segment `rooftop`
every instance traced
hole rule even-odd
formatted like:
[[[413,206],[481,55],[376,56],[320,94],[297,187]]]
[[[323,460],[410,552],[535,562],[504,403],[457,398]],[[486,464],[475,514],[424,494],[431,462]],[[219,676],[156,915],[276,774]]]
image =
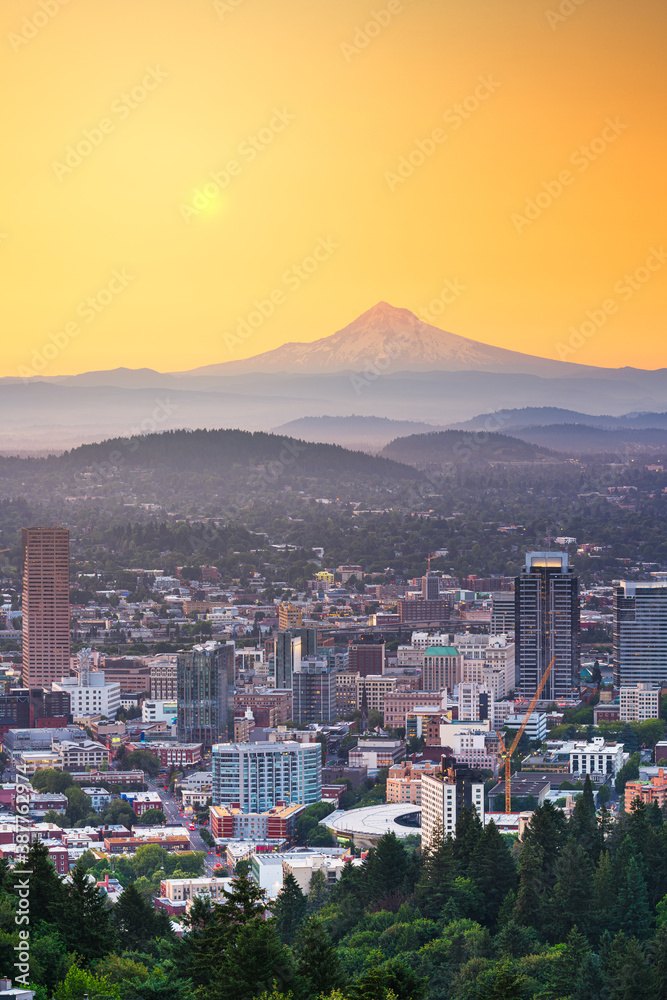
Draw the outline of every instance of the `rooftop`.
[[[407,804],[386,804],[344,811],[338,810],[319,822],[335,834],[348,835],[361,835],[372,838],[378,838],[389,832],[393,832],[397,838],[402,839],[412,834],[420,833],[421,807]],[[412,821],[412,825],[404,825],[403,820]]]
[[[425,655],[430,656],[459,656],[459,651],[456,647],[450,646],[429,646],[425,651]]]

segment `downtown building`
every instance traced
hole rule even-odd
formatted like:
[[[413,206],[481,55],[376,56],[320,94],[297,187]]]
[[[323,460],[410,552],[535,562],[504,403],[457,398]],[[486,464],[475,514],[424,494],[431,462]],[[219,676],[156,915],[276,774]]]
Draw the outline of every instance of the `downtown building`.
[[[624,581],[615,589],[613,604],[613,629],[614,685],[659,684],[667,681],[667,582],[630,582]]]
[[[49,687],[55,681],[69,673],[70,661],[70,629],[69,530],[61,528],[35,527],[22,530],[22,587],[23,647],[22,670],[24,688]]]
[[[188,744],[200,744],[209,749],[229,732],[229,727],[233,728],[235,655],[234,643],[207,642],[194,646],[191,651],[179,653],[177,663],[177,699],[178,703],[177,728],[179,741]]]
[[[292,675],[292,686],[293,720],[301,725],[322,722],[329,722],[337,718],[337,671],[329,666],[325,659],[304,658]]]
[[[245,813],[263,813],[275,807],[278,803],[310,805],[321,800],[321,761],[322,751],[320,743],[299,743],[294,741],[247,744],[219,743],[213,747],[212,766],[213,805],[235,807]]]
[[[541,696],[543,700],[571,700],[577,694],[579,678],[579,591],[578,580],[569,564],[567,553],[555,551],[527,552],[523,570],[515,582],[515,644],[519,687],[524,697],[532,697],[553,657],[555,662]]]
[[[485,822],[484,789],[483,775],[476,770],[456,763],[455,759],[443,757],[440,768],[435,771],[425,771],[421,778],[421,819],[422,849],[427,850],[436,847],[440,841],[448,836],[455,836],[457,819],[465,809],[476,811],[483,826]]]

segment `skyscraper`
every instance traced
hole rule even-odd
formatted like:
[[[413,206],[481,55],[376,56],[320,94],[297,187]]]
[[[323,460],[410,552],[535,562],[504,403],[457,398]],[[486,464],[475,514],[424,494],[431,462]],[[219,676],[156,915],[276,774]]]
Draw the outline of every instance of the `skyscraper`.
[[[199,742],[209,748],[227,735],[231,713],[233,723],[233,698],[228,696],[234,689],[235,648],[233,643],[208,642],[194,647],[191,651],[178,653],[177,672],[177,698],[178,704],[177,727],[179,740],[186,743]]]
[[[532,696],[552,658],[556,658],[542,695],[546,699],[570,699],[575,696],[578,685],[579,663],[579,598],[578,579],[569,565],[567,553],[556,551],[527,553],[523,570],[515,583],[515,639],[520,691],[527,696]]]
[[[293,741],[239,744],[219,743],[213,747],[212,765],[213,805],[236,805],[243,813],[258,813],[272,808],[279,802],[304,804],[308,805],[321,801],[321,745],[317,742],[304,744]]]
[[[614,686],[651,682],[656,683],[667,682],[667,582],[629,582],[622,582],[615,590],[613,606],[613,634]]]
[[[423,600],[439,600],[439,577],[430,573],[428,573],[421,578],[422,591],[421,594]]]
[[[292,677],[294,669],[300,664],[302,655],[302,640],[300,635],[296,636],[290,631],[283,631],[276,634],[275,647],[275,688],[280,689],[292,689]]]
[[[292,719],[300,724],[311,724],[319,722],[328,722],[336,718],[337,710],[337,671],[328,666],[326,659],[304,658],[294,671],[292,677],[293,707]]]
[[[69,531],[63,528],[36,527],[22,529],[22,572],[23,659],[22,663],[23,683],[25,687],[48,687],[53,682],[69,674],[70,645],[69,558]]]

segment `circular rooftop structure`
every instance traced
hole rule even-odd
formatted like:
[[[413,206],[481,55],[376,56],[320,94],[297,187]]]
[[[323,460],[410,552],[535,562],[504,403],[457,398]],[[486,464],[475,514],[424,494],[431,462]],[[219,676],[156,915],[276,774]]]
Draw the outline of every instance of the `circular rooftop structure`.
[[[393,832],[399,840],[413,834],[421,834],[421,806],[402,804],[388,804],[334,812],[319,822],[338,838],[352,840],[358,845],[373,845],[386,833]]]

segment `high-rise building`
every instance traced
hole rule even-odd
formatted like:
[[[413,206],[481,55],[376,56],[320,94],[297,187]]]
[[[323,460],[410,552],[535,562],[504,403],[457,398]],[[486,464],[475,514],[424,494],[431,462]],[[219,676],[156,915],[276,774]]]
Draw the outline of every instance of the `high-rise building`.
[[[525,696],[532,696],[553,657],[555,661],[542,693],[542,698],[548,700],[571,699],[577,695],[579,669],[579,597],[578,578],[569,564],[567,553],[557,551],[527,552],[523,570],[515,582],[515,643],[520,689]]]
[[[496,592],[492,594],[492,604],[490,630],[491,635],[497,635],[514,633],[515,625],[515,597],[513,592]]]
[[[212,766],[213,805],[237,806],[243,813],[262,813],[280,803],[310,805],[321,800],[321,745],[317,743],[301,743],[291,741],[248,744],[219,743],[213,746]]]
[[[150,698],[160,701],[169,701],[177,698],[177,658],[175,654],[166,654],[150,662]]]
[[[300,635],[295,636],[291,631],[281,631],[276,635],[275,648],[275,689],[292,689],[292,673],[300,665],[302,654],[302,640]]]
[[[470,810],[475,809],[483,826],[485,821],[484,792],[484,777],[477,771],[466,766],[457,765],[455,758],[442,758],[441,768],[434,772],[424,772],[421,781],[421,828],[423,849],[429,849],[436,846],[439,840],[448,836],[455,836],[457,819],[464,809]]]
[[[36,527],[22,529],[23,556],[22,561],[23,671],[23,684],[27,687],[39,686],[48,687],[54,681],[69,673],[70,660],[69,531],[63,528]]]
[[[235,657],[234,643],[207,642],[193,647],[192,651],[179,653],[177,665],[178,739],[184,743],[200,743],[208,749],[227,735],[233,725],[233,701]]]
[[[293,720],[301,725],[333,721],[337,716],[337,686],[336,682],[337,672],[329,667],[325,659],[304,658],[292,674]]]
[[[303,613],[301,608],[288,602],[280,604],[278,611],[279,629],[286,630],[298,629],[302,627],[302,619]]]
[[[440,691],[447,689],[451,695],[455,686],[462,680],[463,656],[456,647],[448,646],[429,646],[426,650],[424,656],[424,663],[421,680],[421,687],[428,691]]]
[[[614,591],[613,629],[614,686],[634,685],[639,682],[654,683],[667,682],[667,582],[630,582],[624,581]]]
[[[421,594],[423,600],[439,600],[439,577],[430,573],[428,573],[420,579],[422,587]]]
[[[350,643],[348,650],[348,672],[357,673],[363,676],[383,674],[385,662],[385,643]]]

